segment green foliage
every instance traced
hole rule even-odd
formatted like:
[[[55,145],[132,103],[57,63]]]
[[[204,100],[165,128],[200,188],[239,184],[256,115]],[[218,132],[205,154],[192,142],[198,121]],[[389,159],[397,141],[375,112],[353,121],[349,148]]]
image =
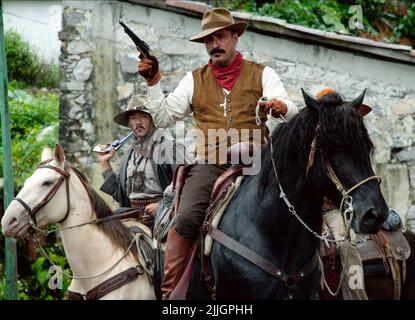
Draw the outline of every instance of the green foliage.
[[[27,84],[13,80],[9,85],[9,109],[12,145],[12,158],[15,189],[18,191],[23,185],[24,181],[33,173],[40,160],[40,154],[46,145],[52,147],[58,142],[58,123],[59,101],[58,94],[49,92],[31,92],[24,88]],[[18,280],[18,299],[61,299],[64,295],[69,284],[69,279],[63,279],[63,289],[50,290],[47,283],[52,275],[49,271],[49,265],[38,251],[38,258],[31,267],[32,274],[27,277]],[[55,245],[44,247],[55,263],[65,269],[69,268],[62,252],[60,255]],[[6,283],[4,277],[0,281],[0,299],[6,299]],[[0,175],[3,175],[3,148],[0,148]],[[5,274],[0,264],[0,274]],[[1,241],[0,246],[4,246],[4,241]]]
[[[251,12],[256,11],[257,7],[256,1],[252,0],[216,0],[215,2],[215,6],[220,7],[225,7],[231,10],[237,11],[239,10]]]
[[[273,17],[283,19],[289,22],[323,30],[332,31],[344,31],[345,28],[338,13],[345,9],[332,1],[320,1],[316,3],[315,2],[300,0],[291,1],[287,0],[282,0],[271,4],[265,4],[258,10],[258,14],[262,15],[273,16]]]
[[[255,1],[251,0],[223,0],[209,1],[204,1],[217,6],[222,6],[232,10],[246,11],[255,14],[283,19],[290,23],[302,25],[327,31],[336,31],[344,33],[350,33],[380,40],[384,40],[394,42],[402,42],[415,45],[415,0],[403,0],[399,1],[391,0],[276,0]],[[348,11],[352,5],[361,5],[363,13],[363,23],[364,29],[349,29],[349,19],[354,15]]]
[[[8,87],[9,99],[9,110],[12,144],[12,156],[14,180],[16,192],[22,187],[24,182],[34,171],[40,160],[40,154],[46,145],[53,147],[58,141],[58,133],[59,97],[56,92],[43,92],[30,87],[57,87],[59,80],[59,74],[57,66],[47,66],[41,63],[26,43],[22,41],[19,35],[9,31],[6,36],[8,74],[10,82]],[[20,267],[26,267],[28,276],[23,275],[18,281],[18,298],[22,300],[35,299],[44,300],[63,299],[70,283],[70,279],[63,277],[62,289],[49,289],[49,280],[54,274],[48,271],[51,265],[38,250],[37,258],[33,264],[29,266],[24,250],[18,252],[21,261]],[[62,250],[56,245],[46,245],[45,250],[55,264],[61,267],[64,272],[70,273],[66,259]],[[0,260],[0,299],[6,299],[6,281],[4,275],[5,271],[2,263],[4,256]],[[0,175],[3,175],[3,148],[0,147]],[[0,242],[0,255],[4,254],[4,241]],[[2,147],[1,133],[0,131],[0,144]]]
[[[415,1],[411,0],[407,0],[407,10],[406,15],[403,16],[399,21],[399,22],[395,28],[395,32],[396,32],[398,37],[405,36],[407,36],[412,39],[415,39]]]
[[[17,284],[19,300],[60,300],[66,298],[66,293],[71,281],[67,276],[62,276],[62,284],[61,288],[52,289],[49,285],[49,281],[56,285],[55,279],[57,274],[55,269],[50,269],[51,264],[41,253],[39,249],[37,252],[37,258],[31,266],[31,271],[34,273],[23,279],[19,279]],[[58,245],[50,245],[43,248],[54,264],[67,274],[71,274],[67,261]],[[0,281],[0,300],[6,300],[6,279],[3,277]],[[50,280],[52,276],[54,279]]]
[[[390,41],[397,42],[407,38],[415,46],[415,1],[411,0],[396,1],[388,0],[373,0],[367,1],[361,0],[357,0],[357,3],[361,5],[363,9],[364,20],[364,24],[367,29],[366,31],[374,30],[374,34],[380,34]]]
[[[19,280],[17,282],[18,295],[18,299],[21,300],[29,300],[29,296],[27,295],[25,291],[26,291],[24,284]],[[6,291],[6,281],[5,277],[4,277],[0,279],[0,300],[6,300],[7,296]]]
[[[49,286],[50,277],[56,276],[56,271],[50,270],[51,264],[38,250],[38,257],[32,265],[31,268],[34,274],[25,279],[23,285],[25,288],[25,292],[30,299],[41,300],[46,300],[63,299],[70,284],[70,277],[62,276],[62,288],[51,289]],[[44,248],[47,254],[54,264],[60,268],[65,274],[71,274],[66,258],[61,254],[58,253],[57,246],[51,245]]]
[[[10,30],[5,33],[6,54],[8,77],[9,80],[17,80],[27,85],[41,87],[50,87],[57,88],[59,84],[59,71],[58,66],[42,62],[34,52],[27,42],[25,42],[17,32]]]
[[[46,144],[52,148],[58,141],[58,121],[59,99],[57,94],[53,93],[39,93],[29,94],[25,89],[19,89],[19,84],[11,82],[9,86],[9,99],[10,121],[12,144],[12,155],[13,169],[15,188],[20,189],[23,185],[24,181],[33,173],[37,165],[40,161],[40,155]],[[0,171],[2,175],[3,165],[3,148],[0,149]]]

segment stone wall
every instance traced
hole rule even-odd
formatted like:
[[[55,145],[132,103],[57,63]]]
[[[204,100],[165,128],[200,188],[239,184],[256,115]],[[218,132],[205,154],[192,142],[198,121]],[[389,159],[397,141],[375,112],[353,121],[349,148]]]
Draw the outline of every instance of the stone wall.
[[[73,160],[88,171],[95,187],[99,187],[102,182],[96,160],[90,152],[95,143],[110,141],[126,133],[112,122],[112,116],[125,106],[132,94],[147,92],[143,82],[136,74],[137,52],[131,41],[117,22],[121,17],[132,30],[149,44],[154,55],[158,57],[163,75],[162,84],[166,94],[172,91],[186,72],[206,63],[208,58],[203,45],[189,42],[189,37],[200,32],[200,19],[168,11],[120,1],[63,1],[63,29],[60,34],[63,45],[60,60],[62,76],[61,124],[60,138]],[[274,68],[280,76],[291,98],[302,108],[301,87],[313,93],[323,87],[330,87],[342,92],[348,99],[356,96],[365,88],[369,88],[364,102],[375,109],[366,118],[368,129],[376,147],[374,165],[377,172],[383,179],[382,188],[390,208],[394,206],[403,217],[408,211],[415,215],[415,65],[388,61],[289,39],[249,32],[240,38],[239,47],[244,56]]]

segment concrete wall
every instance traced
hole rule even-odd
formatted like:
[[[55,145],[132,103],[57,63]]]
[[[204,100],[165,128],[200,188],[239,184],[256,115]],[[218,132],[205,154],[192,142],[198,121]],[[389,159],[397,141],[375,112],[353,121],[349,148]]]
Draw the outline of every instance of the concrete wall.
[[[39,56],[46,61],[58,64],[61,44],[58,38],[58,33],[61,29],[62,5],[62,1],[26,1],[6,0],[2,1],[3,7],[3,18],[5,30],[13,29],[19,33],[32,46]]]
[[[186,72],[206,63],[208,58],[203,45],[189,42],[189,38],[200,31],[200,20],[176,13],[119,1],[64,1],[63,28],[61,35],[63,52],[60,59],[62,74],[61,129],[61,139],[78,163],[88,169],[96,187],[103,183],[95,160],[91,155],[91,147],[98,142],[111,141],[118,135],[125,134],[112,121],[112,116],[125,106],[132,94],[146,92],[143,81],[136,75],[137,51],[118,23],[119,17],[150,45],[153,53],[158,57],[163,75],[162,84],[166,93],[172,91]],[[300,87],[314,93],[324,86],[336,89],[350,99],[356,96],[365,88],[369,88],[364,102],[373,107],[374,111],[366,117],[367,127],[376,146],[374,161],[375,169],[384,178],[382,188],[390,206],[396,208],[403,216],[410,210],[414,211],[415,193],[415,65],[386,61],[292,40],[273,37],[247,31],[240,39],[239,49],[244,56],[274,68],[280,76],[291,98],[302,107]]]

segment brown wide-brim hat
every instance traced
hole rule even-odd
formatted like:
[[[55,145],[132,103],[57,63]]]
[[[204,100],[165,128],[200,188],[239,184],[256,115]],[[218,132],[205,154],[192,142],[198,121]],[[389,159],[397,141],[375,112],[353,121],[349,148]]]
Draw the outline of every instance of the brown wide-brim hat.
[[[114,117],[114,121],[118,124],[122,126],[129,127],[129,123],[128,122],[129,116],[137,112],[142,112],[150,114],[150,112],[146,104],[147,104],[147,97],[143,95],[136,95],[131,98],[131,99],[128,104],[126,110],[121,112]]]
[[[337,92],[330,88],[325,88],[327,89],[323,89],[316,94],[316,99],[318,100],[322,97],[328,94],[333,94]],[[372,110],[372,108],[371,107],[367,105],[362,103],[359,107],[358,110],[361,115],[364,116],[371,112]]]
[[[235,23],[230,11],[224,8],[213,8],[205,12],[202,19],[202,32],[190,38],[190,41],[196,42],[203,43],[205,37],[213,33],[222,29],[230,29],[236,31],[240,37],[244,33],[247,28],[248,24],[245,22],[239,22]]]

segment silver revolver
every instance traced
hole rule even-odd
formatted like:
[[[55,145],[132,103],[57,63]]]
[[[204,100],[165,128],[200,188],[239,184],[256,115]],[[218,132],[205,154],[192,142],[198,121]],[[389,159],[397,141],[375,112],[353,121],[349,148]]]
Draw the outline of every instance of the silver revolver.
[[[133,131],[126,136],[121,138],[114,141],[110,144],[103,148],[101,145],[98,145],[93,148],[93,152],[100,153],[102,154],[111,152],[113,150],[117,151],[118,150],[135,135]]]

